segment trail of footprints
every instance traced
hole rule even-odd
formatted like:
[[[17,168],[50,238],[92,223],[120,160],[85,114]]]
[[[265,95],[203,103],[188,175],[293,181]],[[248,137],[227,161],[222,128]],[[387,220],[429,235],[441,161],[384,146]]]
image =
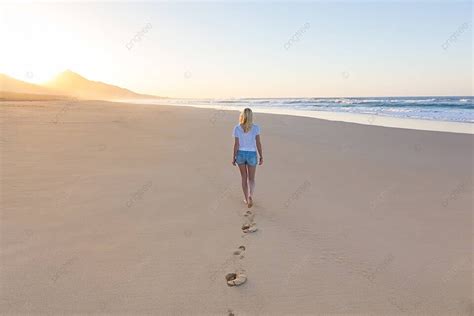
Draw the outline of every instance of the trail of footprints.
[[[244,270],[239,268],[233,272],[225,274],[225,279],[229,287],[238,286],[244,284],[247,280],[247,276]],[[244,213],[245,221],[241,228],[243,233],[247,234],[255,232],[258,230],[257,226],[254,220],[255,215],[249,210]],[[240,245],[233,253],[234,256],[239,259],[243,259],[246,248],[244,245]],[[231,313],[229,311],[229,316]]]
[[[225,278],[226,282],[229,287],[239,286],[243,284],[247,281],[247,276],[244,269],[240,268],[234,267],[234,272],[226,273]],[[245,221],[241,228],[244,235],[241,237],[243,237],[247,234],[253,233],[258,230],[257,226],[254,220],[255,215],[249,209],[243,214]],[[242,245],[233,251],[234,258],[239,260],[244,259],[244,254],[246,250],[246,246]],[[235,316],[234,312],[229,308],[227,316]]]

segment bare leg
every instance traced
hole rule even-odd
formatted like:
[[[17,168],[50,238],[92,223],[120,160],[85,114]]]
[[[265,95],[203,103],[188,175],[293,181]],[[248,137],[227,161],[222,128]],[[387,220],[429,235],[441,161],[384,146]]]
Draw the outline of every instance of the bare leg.
[[[255,188],[255,182],[256,166],[247,166],[248,171],[248,175],[249,191],[250,191],[249,194],[250,200],[253,196],[253,195]]]
[[[241,174],[242,188],[244,194],[245,200],[248,204],[249,198],[248,200],[249,195],[248,186],[248,180],[247,167],[244,163],[243,165],[238,165]]]

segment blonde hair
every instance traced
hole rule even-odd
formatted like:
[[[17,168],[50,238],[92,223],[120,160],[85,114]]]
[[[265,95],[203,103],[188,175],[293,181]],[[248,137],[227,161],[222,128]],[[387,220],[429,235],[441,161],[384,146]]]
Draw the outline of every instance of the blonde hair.
[[[251,128],[253,124],[253,114],[251,109],[249,108],[245,108],[241,113],[240,115],[239,122],[243,129],[246,134]]]

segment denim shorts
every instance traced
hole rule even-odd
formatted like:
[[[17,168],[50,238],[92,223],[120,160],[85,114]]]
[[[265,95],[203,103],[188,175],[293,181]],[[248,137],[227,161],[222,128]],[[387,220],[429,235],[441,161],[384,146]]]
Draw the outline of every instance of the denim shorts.
[[[236,159],[236,163],[240,165],[245,164],[252,166],[256,166],[257,164],[257,152],[255,151],[243,151],[239,150],[237,153]]]

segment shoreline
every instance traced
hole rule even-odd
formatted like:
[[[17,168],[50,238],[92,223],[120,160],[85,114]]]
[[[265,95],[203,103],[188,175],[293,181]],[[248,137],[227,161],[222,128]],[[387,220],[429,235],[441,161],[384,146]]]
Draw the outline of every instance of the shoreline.
[[[326,111],[295,110],[287,109],[271,108],[259,107],[252,107],[253,112],[258,113],[281,115],[286,115],[298,117],[306,117],[320,119],[330,121],[352,123],[370,126],[375,126],[416,130],[457,133],[474,135],[474,123],[469,123],[449,121],[430,120],[407,118],[401,118],[385,116],[373,114],[351,113]],[[213,109],[221,111],[239,111],[243,108],[240,106],[216,106],[193,104],[161,104],[139,101],[126,100],[122,101],[113,101],[119,103],[165,106],[188,107],[196,108]]]

